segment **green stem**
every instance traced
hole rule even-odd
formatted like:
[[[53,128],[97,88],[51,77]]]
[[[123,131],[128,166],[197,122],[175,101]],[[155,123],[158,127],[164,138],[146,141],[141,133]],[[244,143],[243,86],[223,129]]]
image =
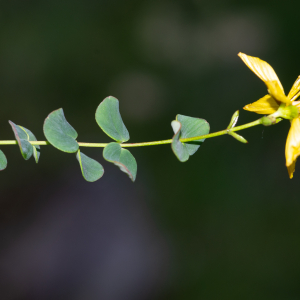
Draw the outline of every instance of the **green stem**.
[[[223,135],[228,133],[230,131],[237,131],[252,127],[258,125],[262,124],[261,119],[258,119],[258,120],[239,126],[229,129],[222,130],[217,132],[205,135],[188,138],[180,139],[181,142],[189,142],[197,140],[205,139]],[[169,140],[164,140],[151,142],[135,143],[128,143],[120,144],[122,148],[123,147],[133,147],[150,146],[157,145],[170,144],[172,143],[172,139],[167,139]],[[88,143],[78,142],[79,146],[82,147],[105,147],[109,144],[107,143]],[[16,140],[3,140],[5,141],[0,141],[0,145],[16,145],[18,144]],[[31,141],[30,143],[33,145],[49,145],[51,144],[47,141]],[[276,118],[276,123],[277,123],[282,120],[279,117],[277,120]]]

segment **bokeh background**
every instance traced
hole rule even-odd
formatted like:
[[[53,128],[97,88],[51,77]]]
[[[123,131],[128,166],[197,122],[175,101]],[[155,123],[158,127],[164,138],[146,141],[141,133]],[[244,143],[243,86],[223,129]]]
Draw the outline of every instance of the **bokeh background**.
[[[116,167],[103,160],[102,149],[86,148],[83,152],[104,164],[105,176],[95,183],[88,183],[82,177],[75,155],[61,152],[50,146],[42,147],[40,163],[36,165],[33,159],[24,161],[17,146],[1,146],[8,159],[8,168],[0,174],[0,298],[5,300],[82,299],[120,300],[177,299],[251,299],[293,300],[300,299],[300,204],[299,191],[300,173],[298,165],[293,181],[289,179],[285,165],[284,151],[289,122],[285,121],[273,127],[256,127],[240,132],[250,143],[241,144],[228,135],[208,140],[187,163],[179,163],[168,145],[130,149],[138,163],[137,181],[133,183]],[[237,55],[240,51],[263,59],[272,64],[287,92],[300,73],[299,43],[299,1],[152,0],[148,1],[127,0],[29,1],[0,1],[0,139],[14,139],[8,120],[28,128],[41,140],[45,140],[42,129],[43,121],[50,112],[62,107],[68,120],[77,131],[81,142],[110,142],[94,120],[95,109],[106,96],[112,95],[120,99],[120,110],[133,142],[149,141],[172,138],[170,123],[178,113],[206,119],[211,124],[211,132],[226,128],[233,112],[240,110],[239,125],[258,119],[258,115],[241,110],[243,106],[267,94],[265,86],[244,64]]]

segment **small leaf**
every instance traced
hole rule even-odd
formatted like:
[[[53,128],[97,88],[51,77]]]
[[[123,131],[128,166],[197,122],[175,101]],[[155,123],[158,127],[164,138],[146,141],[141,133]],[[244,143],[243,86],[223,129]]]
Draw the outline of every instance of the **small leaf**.
[[[78,150],[76,156],[76,157],[79,162],[82,173],[83,176],[86,181],[91,182],[97,181],[99,179],[103,176],[104,172],[104,170],[101,164],[95,160],[90,158]]]
[[[173,138],[172,147],[173,151],[179,160],[183,162],[188,160],[189,156],[194,154],[198,150],[200,146],[204,141],[206,139],[202,139],[189,142],[185,142],[183,143],[178,140],[181,139],[195,137],[208,134],[210,129],[209,125],[207,121],[203,119],[190,117],[178,114],[176,117],[176,121],[180,123],[182,128],[178,131],[179,126],[176,122],[171,124],[173,128],[174,134],[175,134]],[[182,148],[179,143],[180,143],[184,146]]]
[[[98,124],[103,131],[110,137],[118,142],[125,142],[129,140],[129,133],[127,129],[124,124],[119,111],[119,101],[115,97],[109,96],[103,100],[97,108],[95,117]]]
[[[239,116],[239,110],[237,110],[233,115],[229,124],[227,128],[227,129],[231,129],[231,128],[235,127],[236,124],[238,120]]]
[[[199,136],[208,134],[210,129],[210,127],[207,121],[203,119],[186,116],[178,114],[175,119],[180,122],[182,125],[180,136],[181,139]],[[188,149],[189,155],[193,155],[199,148],[202,143],[203,143],[205,139],[199,139],[201,140],[197,140],[190,142],[184,143]]]
[[[173,137],[172,143],[171,146],[174,153],[178,159],[182,162],[184,162],[188,160],[189,158],[189,153],[187,148],[185,144],[181,143],[179,139],[180,139],[180,135],[182,126],[180,122],[175,120],[171,122],[171,125],[175,134]]]
[[[235,138],[237,140],[243,143],[248,143],[248,142],[245,138],[240,135],[237,134],[237,133],[230,131],[228,131],[228,134]]]
[[[24,129],[10,121],[9,120],[9,124],[10,124],[12,128],[16,139],[20,148],[21,153],[24,159],[27,160],[32,156],[33,152],[33,146],[29,143],[29,139],[28,135]]]
[[[68,123],[65,117],[62,109],[58,109],[49,114],[45,120],[43,129],[45,135],[47,139],[53,146],[62,151],[70,153],[76,152],[79,148],[77,141],[75,140],[78,135],[74,128]]]
[[[103,155],[104,159],[115,164],[116,165],[124,172],[128,175],[133,182],[134,182],[136,178],[137,168],[137,164],[135,159],[131,153],[127,150],[122,148],[120,144],[116,143],[112,142],[114,143],[110,143],[104,148]]]
[[[0,171],[4,170],[7,166],[7,161],[6,157],[2,151],[0,149]]]
[[[36,137],[34,135],[30,130],[25,128],[26,127],[18,126],[23,130],[24,130],[27,135],[27,140],[30,141],[37,141]],[[37,163],[38,163],[40,155],[40,146],[38,145],[32,145],[33,149],[33,155],[36,162]]]

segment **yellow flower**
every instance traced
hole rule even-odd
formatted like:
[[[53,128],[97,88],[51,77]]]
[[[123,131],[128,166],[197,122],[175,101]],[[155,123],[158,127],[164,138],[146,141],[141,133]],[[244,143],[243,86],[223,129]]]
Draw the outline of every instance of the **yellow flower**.
[[[291,127],[288,134],[285,151],[286,160],[286,164],[290,178],[293,178],[293,174],[295,170],[295,166],[297,158],[300,154],[300,121],[299,117],[300,101],[295,101],[300,95],[300,75],[296,80],[287,96],[285,95],[284,90],[273,68],[266,62],[258,58],[249,56],[240,52],[238,55],[251,70],[266,84],[269,94],[251,104],[246,105],[243,109],[261,114],[274,114],[275,117],[281,117],[291,119]],[[299,108],[296,112],[294,107]]]

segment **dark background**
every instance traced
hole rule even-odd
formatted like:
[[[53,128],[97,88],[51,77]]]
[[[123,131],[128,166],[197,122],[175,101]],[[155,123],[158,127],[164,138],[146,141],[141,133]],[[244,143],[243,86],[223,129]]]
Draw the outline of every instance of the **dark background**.
[[[101,148],[85,148],[83,152],[104,164],[104,177],[95,183],[88,183],[82,177],[75,155],[61,152],[50,146],[42,146],[40,163],[36,165],[33,159],[24,161],[17,146],[0,146],[8,158],[8,168],[0,174],[0,298],[16,300],[35,299],[99,299],[103,300],[160,299],[257,299],[300,299],[300,200],[299,196],[300,166],[296,167],[294,179],[290,180],[285,166],[284,150],[290,122],[284,121],[273,127],[258,126],[241,132],[250,144],[241,144],[228,135],[207,140],[187,163],[179,163],[168,145],[130,149],[138,163],[137,179],[134,183],[116,167],[103,160]],[[266,94],[266,87],[244,64],[237,55],[240,51],[267,61],[274,67],[287,93],[300,72],[299,1],[288,1],[154,0],[148,1],[122,0],[74,1],[0,1],[0,116],[1,140],[14,138],[8,119],[29,129],[41,140],[45,140],[42,129],[43,121],[50,112],[62,107],[69,122],[77,131],[81,142],[110,142],[94,120],[95,109],[106,96],[112,95],[120,99],[120,110],[133,142],[151,141],[172,138],[170,123],[178,113],[206,119],[211,124],[211,132],[226,128],[234,111],[240,110],[239,125],[255,120],[259,115],[242,110],[242,106],[255,101]]]

